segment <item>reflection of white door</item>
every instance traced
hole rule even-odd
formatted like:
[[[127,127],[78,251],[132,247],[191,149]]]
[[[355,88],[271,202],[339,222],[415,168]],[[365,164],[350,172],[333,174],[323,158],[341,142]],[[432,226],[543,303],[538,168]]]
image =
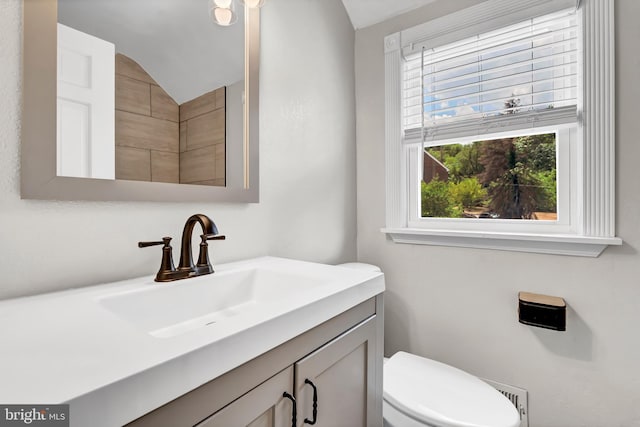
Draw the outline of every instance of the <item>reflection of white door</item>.
[[[115,179],[115,48],[113,44],[58,23],[57,94],[57,176],[64,176]]]

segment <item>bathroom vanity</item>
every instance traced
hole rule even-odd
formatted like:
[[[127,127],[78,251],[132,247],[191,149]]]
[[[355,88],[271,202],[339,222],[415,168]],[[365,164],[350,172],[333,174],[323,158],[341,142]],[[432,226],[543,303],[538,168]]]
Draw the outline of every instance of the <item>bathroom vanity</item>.
[[[129,426],[196,426],[202,427],[255,426],[270,425],[286,427],[292,426],[293,401],[283,396],[285,392],[296,398],[297,425],[303,425],[303,419],[317,420],[316,425],[327,427],[381,425],[379,414],[381,404],[377,403],[375,390],[367,388],[376,384],[376,331],[378,319],[376,315],[376,300],[372,298],[218,378],[194,390],[133,422]],[[313,416],[314,385],[316,389],[316,417]]]
[[[44,295],[0,302],[0,336],[14,343],[2,357],[0,401],[7,403],[70,403],[71,426],[258,426],[301,426],[316,421],[316,426],[382,426],[382,353],[384,277],[382,273],[269,257],[219,265],[212,275],[165,284],[154,283],[151,277]]]

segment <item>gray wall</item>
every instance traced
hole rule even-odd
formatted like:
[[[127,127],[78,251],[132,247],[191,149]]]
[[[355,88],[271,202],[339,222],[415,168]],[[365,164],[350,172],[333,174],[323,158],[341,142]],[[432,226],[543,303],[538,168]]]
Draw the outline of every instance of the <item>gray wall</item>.
[[[161,255],[159,248],[137,249],[136,241],[155,239],[167,235],[179,239],[184,222],[190,214],[201,212],[209,215],[229,240],[211,244],[210,252],[215,263],[266,255],[274,255],[330,263],[354,260],[356,255],[355,193],[354,32],[340,0],[307,1],[289,0],[269,0],[262,13],[261,87],[260,91],[261,199],[260,204],[186,204],[63,202],[20,200],[19,175],[21,88],[21,0],[0,0],[0,199],[0,299],[76,287],[155,273],[159,266]]]
[[[597,259],[452,248],[393,244],[379,231],[384,225],[384,76],[383,36],[477,2],[470,0],[440,0],[417,11],[356,32],[356,61],[358,260],[380,265],[387,275],[385,353],[407,350],[457,366],[480,376],[527,388],[530,393],[530,420],[533,427],[608,426],[640,426],[640,342],[637,329],[640,322],[640,193],[639,143],[640,123],[636,106],[640,96],[640,25],[640,2],[633,0],[616,0],[617,106],[617,234],[625,240],[624,247],[610,247]],[[567,331],[562,333],[528,327],[517,323],[517,293],[522,290],[565,297],[569,307]]]

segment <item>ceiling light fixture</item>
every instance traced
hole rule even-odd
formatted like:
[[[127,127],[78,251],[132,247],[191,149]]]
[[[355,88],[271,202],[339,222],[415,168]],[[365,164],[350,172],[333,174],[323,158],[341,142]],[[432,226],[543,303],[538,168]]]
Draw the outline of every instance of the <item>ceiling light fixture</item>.
[[[209,11],[211,19],[217,24],[221,26],[229,26],[237,22],[238,16],[235,9],[235,0],[209,0]],[[243,7],[252,8],[259,8],[263,6],[266,0],[238,0]]]
[[[229,26],[233,24],[238,20],[238,16],[235,10],[235,5],[233,0],[209,0],[209,11],[211,19],[217,24],[221,26]]]

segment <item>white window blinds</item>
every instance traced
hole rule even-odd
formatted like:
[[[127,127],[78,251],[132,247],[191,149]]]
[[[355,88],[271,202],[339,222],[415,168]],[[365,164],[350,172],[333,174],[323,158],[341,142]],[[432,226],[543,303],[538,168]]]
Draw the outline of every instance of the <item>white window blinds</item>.
[[[511,130],[564,124],[576,121],[578,74],[577,64],[579,28],[575,10],[571,9],[531,19],[493,31],[480,34],[438,47],[424,49],[405,58],[403,89],[403,113],[405,141],[436,140],[440,141]]]

